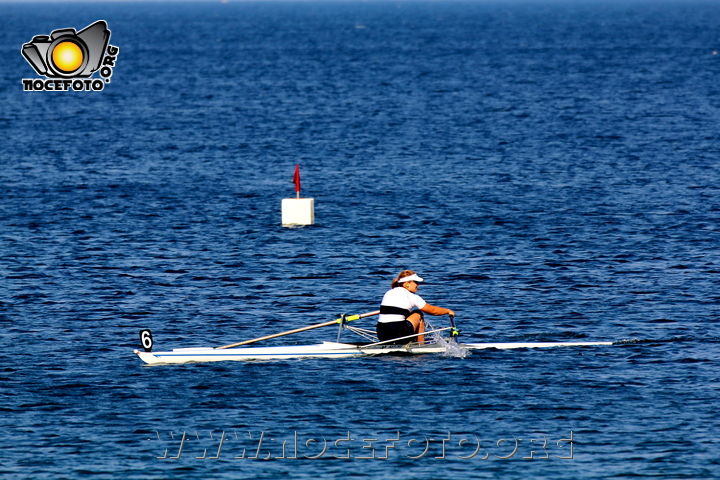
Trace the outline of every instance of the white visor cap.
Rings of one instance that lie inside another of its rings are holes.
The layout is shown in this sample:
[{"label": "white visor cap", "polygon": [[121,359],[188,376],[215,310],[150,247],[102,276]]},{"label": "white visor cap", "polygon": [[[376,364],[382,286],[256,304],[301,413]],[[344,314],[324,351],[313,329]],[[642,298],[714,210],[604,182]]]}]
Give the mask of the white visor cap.
[{"label": "white visor cap", "polygon": [[412,275],[397,279],[397,283],[400,284],[411,281],[422,282],[423,280],[424,279],[415,274],[412,274]]}]

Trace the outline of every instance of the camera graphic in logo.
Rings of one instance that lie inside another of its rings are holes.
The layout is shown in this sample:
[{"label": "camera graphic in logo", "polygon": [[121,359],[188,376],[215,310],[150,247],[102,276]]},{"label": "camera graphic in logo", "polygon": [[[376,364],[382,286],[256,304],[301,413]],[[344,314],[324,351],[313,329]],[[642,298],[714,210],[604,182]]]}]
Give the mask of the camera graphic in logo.
[{"label": "camera graphic in logo", "polygon": [[105,21],[98,21],[78,32],[73,28],[56,29],[49,36],[43,35],[35,36],[32,41],[23,45],[22,54],[38,74],[51,78],[87,78],[100,68],[110,37],[110,32]]}]

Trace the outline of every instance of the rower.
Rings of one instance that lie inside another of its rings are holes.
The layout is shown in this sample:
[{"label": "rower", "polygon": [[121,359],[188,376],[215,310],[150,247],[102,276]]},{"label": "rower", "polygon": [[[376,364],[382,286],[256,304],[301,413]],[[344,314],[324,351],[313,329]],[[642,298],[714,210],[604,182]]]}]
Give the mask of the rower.
[{"label": "rower", "polygon": [[381,342],[408,336],[417,335],[417,342],[424,342],[425,323],[423,317],[423,312],[432,315],[446,315],[454,316],[455,312],[449,309],[431,305],[425,302],[417,293],[419,283],[424,280],[411,270],[404,270],[392,282],[390,290],[384,294],[380,309],[380,314],[376,330],[378,338]]}]

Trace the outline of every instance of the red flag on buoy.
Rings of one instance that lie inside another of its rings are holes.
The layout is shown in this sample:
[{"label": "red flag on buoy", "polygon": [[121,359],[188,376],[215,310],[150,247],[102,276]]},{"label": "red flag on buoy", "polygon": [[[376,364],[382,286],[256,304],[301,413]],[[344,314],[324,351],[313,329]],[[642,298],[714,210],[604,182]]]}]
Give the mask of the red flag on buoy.
[{"label": "red flag on buoy", "polygon": [[293,182],[295,185],[295,190],[297,193],[298,198],[299,198],[300,186],[301,186],[300,177],[299,165],[297,163],[294,175]]}]

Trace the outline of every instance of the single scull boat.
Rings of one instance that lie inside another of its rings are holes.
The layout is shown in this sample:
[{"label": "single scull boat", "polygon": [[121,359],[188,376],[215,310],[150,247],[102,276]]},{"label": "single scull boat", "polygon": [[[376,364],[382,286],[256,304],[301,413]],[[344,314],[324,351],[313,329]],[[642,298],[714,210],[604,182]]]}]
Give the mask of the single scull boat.
[{"label": "single scull boat", "polygon": [[[245,347],[221,350],[210,347],[202,348],[182,348],[164,352],[146,352],[135,350],[136,354],[147,364],[171,364],[193,362],[203,362],[237,360],[260,360],[306,358],[332,358],[389,354],[417,354],[444,353],[448,351],[449,346],[441,344],[424,344],[410,343],[406,345],[382,345],[368,346],[361,344],[351,344],[332,342],[324,342],[315,345],[265,347]],[[533,348],[612,345],[612,342],[532,342],[528,343],[477,343],[457,344],[457,348],[469,350],[494,348],[503,349]]]},{"label": "single scull boat", "polygon": [[[305,358],[332,358],[389,354],[401,354],[464,353],[471,350],[488,349],[512,349],[612,345],[612,342],[529,342],[507,343],[457,343],[457,331],[453,322],[451,327],[432,330],[424,333],[434,339],[421,343],[412,341],[414,336],[405,337],[385,342],[359,343],[339,343],[340,334],[345,328],[371,339],[371,332],[348,326],[347,322],[379,313],[371,312],[367,314],[344,316],[337,320],[267,336],[221,347],[180,348],[169,351],[152,352],[153,340],[149,330],[141,330],[140,337],[144,351],[133,350],[146,364],[176,364],[194,362],[294,359]],[[243,345],[298,332],[339,323],[338,341],[311,345],[280,346],[270,347],[248,347]],[[451,330],[451,338],[446,340],[433,335],[446,330]]]}]

